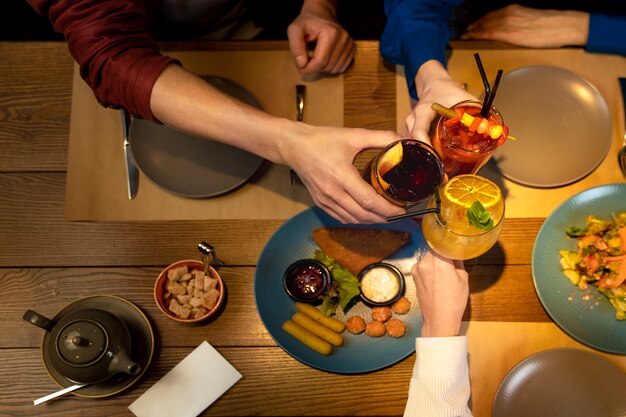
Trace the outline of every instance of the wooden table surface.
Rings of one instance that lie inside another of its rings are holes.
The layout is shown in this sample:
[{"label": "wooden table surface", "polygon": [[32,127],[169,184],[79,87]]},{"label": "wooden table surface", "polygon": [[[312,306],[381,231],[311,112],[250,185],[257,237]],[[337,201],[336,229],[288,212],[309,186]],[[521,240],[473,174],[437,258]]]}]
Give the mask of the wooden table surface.
[{"label": "wooden table surface", "polygon": [[[119,223],[65,222],[63,218],[73,62],[63,42],[0,43],[0,242],[0,287],[4,296],[0,308],[0,415],[21,416],[114,416],[132,415],[127,407],[205,339],[242,373],[244,377],[205,411],[205,415],[402,415],[415,355],[383,370],[354,376],[325,373],[302,364],[278,347],[265,329],[257,313],[253,293],[253,279],[258,258],[268,239],[282,223],[278,221],[195,221]],[[67,304],[85,296],[100,294],[119,295],[138,305],[149,317],[157,334],[157,348],[154,361],[139,382],[121,394],[102,399],[87,399],[72,395],[35,407],[31,401],[59,389],[43,367],[40,348],[43,332],[22,320],[23,313],[30,308],[50,317]],[[530,266],[533,243],[544,218],[508,218],[498,244],[476,262],[471,271],[471,299],[464,319],[471,323],[551,323],[534,290]],[[196,244],[208,238],[226,264],[220,271],[228,286],[229,298],[223,313],[208,325],[182,326],[162,316],[151,297],[154,281],[161,268],[176,260],[197,257]],[[395,70],[382,62],[376,42],[359,42],[356,62],[345,78],[345,126],[395,130]],[[476,390],[472,403],[476,416],[489,416],[493,394]],[[214,48],[285,48],[287,43],[272,43],[209,45]],[[476,372],[488,373],[489,369],[472,369],[472,381]]]}]

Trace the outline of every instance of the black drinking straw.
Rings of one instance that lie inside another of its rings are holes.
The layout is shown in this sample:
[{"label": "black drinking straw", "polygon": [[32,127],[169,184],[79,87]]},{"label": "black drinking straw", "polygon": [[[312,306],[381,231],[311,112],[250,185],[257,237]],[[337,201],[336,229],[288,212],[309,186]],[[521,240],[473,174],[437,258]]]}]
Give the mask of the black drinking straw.
[{"label": "black drinking straw", "polygon": [[502,69],[499,69],[496,76],[487,105],[488,112],[489,110],[490,109],[491,109],[496,93],[503,71]]},{"label": "black drinking straw", "polygon": [[489,108],[486,103],[489,101],[491,94],[491,88],[479,55],[480,54],[476,53],[474,55],[484,86],[485,90],[483,102],[480,113],[483,118],[487,117]]}]

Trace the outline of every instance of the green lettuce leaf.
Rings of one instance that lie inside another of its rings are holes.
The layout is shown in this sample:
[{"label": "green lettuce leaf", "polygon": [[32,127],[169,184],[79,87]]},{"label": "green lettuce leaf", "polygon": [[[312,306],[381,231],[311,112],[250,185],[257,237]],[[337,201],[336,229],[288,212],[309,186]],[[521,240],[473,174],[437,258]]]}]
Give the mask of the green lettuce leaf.
[{"label": "green lettuce leaf", "polygon": [[344,312],[348,311],[351,301],[356,297],[360,295],[360,291],[358,279],[340,265],[332,258],[328,256],[319,250],[316,250],[313,258],[323,263],[330,271],[332,282],[331,286],[322,297],[322,302],[321,309],[327,315],[332,315],[336,313],[337,306],[341,307]]}]

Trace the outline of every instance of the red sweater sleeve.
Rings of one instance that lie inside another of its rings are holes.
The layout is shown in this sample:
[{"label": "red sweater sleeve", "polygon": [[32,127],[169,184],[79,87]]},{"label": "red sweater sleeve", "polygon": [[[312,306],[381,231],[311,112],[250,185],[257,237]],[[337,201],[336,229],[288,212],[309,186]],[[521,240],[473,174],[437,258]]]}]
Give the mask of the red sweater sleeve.
[{"label": "red sweater sleeve", "polygon": [[150,98],[153,85],[164,68],[171,63],[179,64],[177,60],[159,54],[158,44],[148,29],[145,17],[146,11],[142,0],[27,0],[38,13],[48,16],[56,31],[64,34],[71,54],[79,65],[81,76],[91,88],[99,102],[105,106],[126,108],[131,113],[140,117],[158,122],[150,110]]}]

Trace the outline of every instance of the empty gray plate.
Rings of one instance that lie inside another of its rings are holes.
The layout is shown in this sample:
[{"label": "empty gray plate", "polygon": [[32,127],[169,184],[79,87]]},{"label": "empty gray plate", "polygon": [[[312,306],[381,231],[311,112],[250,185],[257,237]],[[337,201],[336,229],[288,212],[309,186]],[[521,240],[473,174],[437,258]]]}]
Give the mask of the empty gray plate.
[{"label": "empty gray plate", "polygon": [[[255,174],[265,160],[258,156],[242,150],[216,141],[200,138],[169,127],[141,119],[133,119],[130,131],[130,144],[134,158],[139,169],[155,184],[165,190],[184,197],[199,198],[215,197],[233,191],[245,183]],[[255,97],[242,87],[227,79],[211,76],[201,77],[225,93],[248,104],[261,109],[261,106]]]},{"label": "empty gray plate", "polygon": [[561,68],[549,66],[528,66],[511,71],[503,75],[493,104],[502,114],[506,125],[510,127],[510,134],[518,139],[508,141],[496,151],[492,159],[503,176],[515,182],[532,187],[546,188],[563,186],[574,182],[588,175],[602,162],[610,147],[612,138],[612,123],[608,105],[596,88],[576,74]]},{"label": "empty gray plate", "polygon": [[571,348],[560,348],[539,352],[523,360],[510,371],[500,385],[494,400],[492,417],[501,417],[623,417],[626,413],[626,397],[623,392],[626,385],[626,376],[617,366],[607,359],[592,352]]}]

